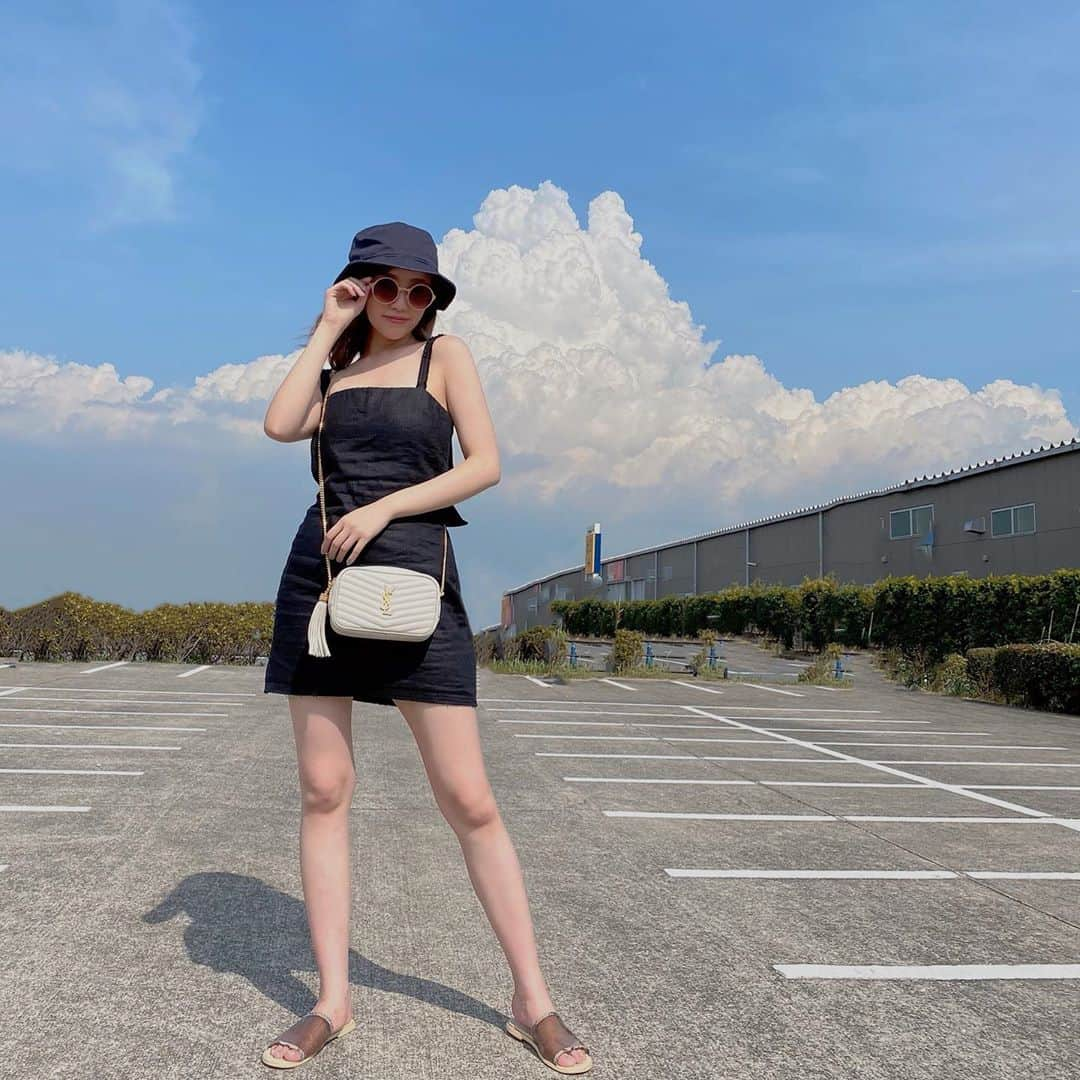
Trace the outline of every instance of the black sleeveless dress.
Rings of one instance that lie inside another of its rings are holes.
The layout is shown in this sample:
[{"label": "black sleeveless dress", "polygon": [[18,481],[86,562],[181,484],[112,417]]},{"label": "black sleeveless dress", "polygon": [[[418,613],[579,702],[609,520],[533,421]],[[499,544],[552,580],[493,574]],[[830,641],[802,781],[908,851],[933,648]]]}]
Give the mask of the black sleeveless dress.
[{"label": "black sleeveless dress", "polygon": [[[476,657],[470,623],[464,606],[449,527],[469,524],[453,506],[395,519],[367,543],[352,565],[371,564],[403,566],[441,578],[444,528],[447,542],[445,582],[439,621],[433,634],[422,642],[384,641],[338,635],[326,619],[326,636],[331,656],[319,657],[308,654],[307,630],[313,608],[327,582],[318,491],[299,525],[281,575],[275,603],[273,633],[264,680],[264,693],[347,696],[354,700],[392,705],[395,699],[476,706]],[[350,386],[328,392],[321,441],[327,529],[346,513],[401,488],[420,483],[452,468],[452,416],[426,388],[434,335],[426,341],[415,386]],[[318,484],[315,436],[311,440],[311,471]],[[348,563],[330,559],[335,578]],[[325,394],[331,371],[323,369],[320,387]]]}]

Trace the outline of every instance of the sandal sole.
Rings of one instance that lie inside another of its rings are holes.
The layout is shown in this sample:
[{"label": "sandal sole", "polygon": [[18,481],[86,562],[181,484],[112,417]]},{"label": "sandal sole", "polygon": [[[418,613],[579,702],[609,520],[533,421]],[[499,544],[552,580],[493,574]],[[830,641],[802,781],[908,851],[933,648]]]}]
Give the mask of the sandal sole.
[{"label": "sandal sole", "polygon": [[274,1056],[269,1052],[276,1042],[272,1042],[264,1051],[262,1057],[262,1063],[273,1068],[286,1069],[298,1067],[306,1064],[315,1058],[328,1044],[355,1029],[356,1025],[355,1018],[350,1018],[339,1030],[330,1036],[316,1054],[297,1060],[292,1060],[288,1058]]},{"label": "sandal sole", "polygon": [[555,1071],[565,1074],[579,1074],[589,1071],[593,1066],[591,1055],[587,1054],[582,1061],[570,1066],[562,1066],[542,1056],[535,1041],[528,1033],[523,1031],[512,1021],[507,1020],[504,1030],[512,1037],[529,1045],[544,1064]]}]

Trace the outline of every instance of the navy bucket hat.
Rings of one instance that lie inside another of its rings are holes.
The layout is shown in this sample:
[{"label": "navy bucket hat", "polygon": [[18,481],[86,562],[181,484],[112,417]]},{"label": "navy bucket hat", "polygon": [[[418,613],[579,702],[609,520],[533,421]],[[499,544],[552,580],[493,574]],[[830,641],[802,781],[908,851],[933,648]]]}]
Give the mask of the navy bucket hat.
[{"label": "navy bucket hat", "polygon": [[456,285],[438,270],[438,252],[433,238],[427,231],[400,221],[396,221],[368,227],[356,233],[351,244],[347,264],[334,280],[335,284],[347,277],[360,277],[370,273],[374,265],[391,266],[431,274],[432,288],[436,296],[434,307],[445,310],[456,296]]}]

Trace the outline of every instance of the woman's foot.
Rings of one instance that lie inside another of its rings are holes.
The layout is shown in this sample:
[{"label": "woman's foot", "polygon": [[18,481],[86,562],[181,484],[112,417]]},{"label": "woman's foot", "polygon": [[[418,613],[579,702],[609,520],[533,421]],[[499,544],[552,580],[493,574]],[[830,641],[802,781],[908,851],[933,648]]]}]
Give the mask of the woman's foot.
[{"label": "woman's foot", "polygon": [[[348,1002],[338,1005],[329,1004],[319,999],[310,1011],[317,1011],[325,1014],[333,1020],[333,1031],[337,1032],[352,1016],[351,1006]],[[270,1052],[271,1056],[286,1058],[290,1060],[299,1060],[302,1055],[301,1052],[292,1047],[276,1043],[271,1044]]]},{"label": "woman's foot", "polygon": [[[530,998],[515,991],[511,1000],[511,1013],[515,1022],[531,1028],[534,1023],[555,1008],[549,994]],[[561,1052],[554,1059],[556,1064],[563,1066],[579,1063],[585,1059],[586,1055],[580,1048],[571,1051]]]}]

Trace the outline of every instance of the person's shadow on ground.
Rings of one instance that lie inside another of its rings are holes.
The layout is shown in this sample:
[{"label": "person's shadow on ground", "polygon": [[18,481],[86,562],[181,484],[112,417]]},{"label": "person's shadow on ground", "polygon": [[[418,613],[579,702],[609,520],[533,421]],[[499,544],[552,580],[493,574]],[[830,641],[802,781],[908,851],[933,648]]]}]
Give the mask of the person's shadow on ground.
[{"label": "person's shadow on ground", "polygon": [[[142,918],[145,922],[156,925],[183,914],[190,920],[183,933],[190,960],[218,971],[241,974],[270,999],[299,1016],[309,1011],[317,999],[308,986],[293,974],[298,971],[316,972],[304,902],[250,876],[229,872],[204,872],[187,877]],[[400,994],[502,1027],[505,1016],[471,996],[439,982],[395,972],[365,958],[349,948],[349,983]]]}]

